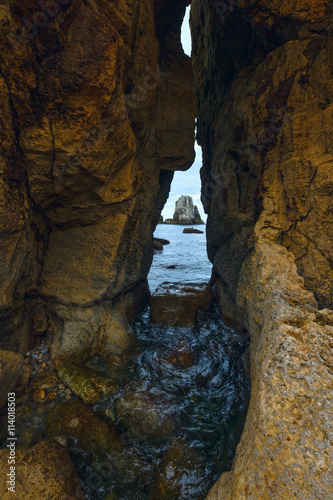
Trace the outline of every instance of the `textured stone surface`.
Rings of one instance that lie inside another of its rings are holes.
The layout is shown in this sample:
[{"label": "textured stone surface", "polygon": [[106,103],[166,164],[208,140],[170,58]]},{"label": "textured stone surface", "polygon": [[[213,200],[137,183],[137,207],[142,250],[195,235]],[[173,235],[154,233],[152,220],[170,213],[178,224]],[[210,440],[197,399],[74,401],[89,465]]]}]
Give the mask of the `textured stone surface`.
[{"label": "textured stone surface", "polygon": [[6,404],[8,400],[8,393],[12,391],[15,387],[22,373],[23,357],[19,354],[8,351],[0,350],[0,409],[2,409]]},{"label": "textured stone surface", "polygon": [[208,311],[213,301],[213,295],[211,287],[205,284],[185,283],[170,283],[166,282],[161,284],[150,298],[150,306],[151,320],[155,323],[165,324],[175,326],[194,326],[196,319],[196,315],[198,310]]},{"label": "textured stone surface", "polygon": [[202,173],[204,206],[208,213],[207,232],[209,256],[214,265],[213,276],[220,309],[224,317],[245,327],[251,333],[251,401],[244,431],[231,472],[224,474],[209,494],[208,499],[228,499],[333,498],[331,433],[329,429],[332,411],[331,392],[328,388],[333,386],[331,349],[333,332],[330,309],[333,305],[332,229],[333,157],[330,136],[333,97],[332,46],[330,31],[331,1],[256,1],[249,0],[213,2],[206,0],[192,0],[193,64],[196,96],[199,109],[198,134],[203,150],[204,166]]},{"label": "textured stone surface", "polygon": [[102,421],[87,405],[78,400],[71,400],[60,403],[53,408],[48,417],[46,434],[48,438],[54,438],[58,437],[65,438],[69,446],[73,446],[76,441],[78,447],[84,451],[89,455],[93,455],[95,453],[100,456],[104,456],[108,453],[115,451],[123,452],[124,446],[121,441],[111,423]]},{"label": "textured stone surface", "polygon": [[58,374],[61,381],[67,386],[81,399],[86,403],[93,403],[108,396],[110,397],[117,392],[117,386],[113,380],[101,376],[93,370],[87,367],[70,364],[66,364],[58,370]]},{"label": "textured stone surface", "polygon": [[16,484],[15,493],[8,490],[9,484],[6,484],[7,478],[6,474],[9,469],[8,462],[8,450],[0,450],[0,467],[1,471],[0,480],[1,495],[2,499],[23,498],[29,500],[33,500],[37,498],[42,498],[46,500],[61,498],[70,500],[83,499],[74,466],[66,450],[53,441],[48,442],[42,442],[32,448],[25,450],[18,450],[16,453]]},{"label": "textured stone surface", "polygon": [[154,442],[158,442],[168,439],[174,432],[174,423],[170,414],[170,405],[164,399],[155,389],[149,390],[145,387],[132,385],[128,387],[122,397],[118,399],[115,406],[117,417],[131,435],[135,436],[142,440],[148,440]]},{"label": "textured stone surface", "polygon": [[[174,169],[188,169],[193,160],[195,106],[191,86],[191,66],[180,45],[180,26],[188,0],[181,3],[126,0],[105,2],[99,0],[63,2],[55,12],[32,1],[6,0],[0,6],[0,26],[1,62],[0,85],[1,118],[0,183],[1,331],[2,345],[14,350],[27,351],[32,332],[41,334],[41,322],[32,321],[43,310],[47,331],[55,331],[54,358],[71,357],[82,358],[102,348],[91,338],[99,338],[103,329],[108,330],[114,316],[112,300],[133,288],[146,277],[153,255],[152,234],[169,191]],[[114,340],[119,352],[121,342]]]},{"label": "textured stone surface", "polygon": [[173,218],[175,224],[182,224],[186,225],[191,224],[204,224],[200,216],[197,206],[194,206],[192,197],[188,196],[182,196],[175,202],[175,210]]}]

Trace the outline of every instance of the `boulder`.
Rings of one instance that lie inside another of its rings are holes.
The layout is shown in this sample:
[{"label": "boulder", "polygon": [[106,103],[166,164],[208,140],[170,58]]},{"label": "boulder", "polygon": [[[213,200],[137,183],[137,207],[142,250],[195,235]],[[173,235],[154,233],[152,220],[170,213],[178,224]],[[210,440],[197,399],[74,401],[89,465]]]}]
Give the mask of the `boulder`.
[{"label": "boulder", "polygon": [[22,368],[24,360],[22,354],[15,353],[10,351],[0,350],[0,410],[6,405],[8,398],[8,393],[13,391],[22,373]]},{"label": "boulder", "polygon": [[161,251],[163,251],[163,244],[159,241],[154,238],[153,242],[154,252]]},{"label": "boulder", "polygon": [[0,451],[0,469],[2,473],[0,476],[0,483],[1,499],[6,500],[17,498],[28,500],[43,499],[47,500],[56,499],[68,499],[72,500],[84,498],[80,490],[79,481],[73,463],[66,450],[54,441],[44,441],[29,449],[16,451],[15,478],[16,485],[15,489],[15,493],[9,490],[10,485],[7,481],[10,470],[10,466],[8,463],[8,449]]},{"label": "boulder", "polygon": [[173,440],[168,451],[163,458],[159,467],[158,477],[150,492],[149,499],[152,500],[177,499],[182,498],[197,498],[198,486],[201,482],[200,473],[203,474],[203,464],[196,452],[190,448],[189,444],[182,440]]},{"label": "boulder", "polygon": [[184,342],[183,342],[178,346],[171,347],[164,352],[159,355],[158,358],[159,361],[164,361],[171,364],[182,367],[186,368],[195,365],[194,355],[189,346]]},{"label": "boulder", "polygon": [[205,232],[201,230],[195,229],[192,227],[190,228],[184,228],[183,233],[186,234],[202,234]]},{"label": "boulder", "polygon": [[171,436],[174,431],[174,425],[165,402],[159,394],[151,391],[135,387],[129,389],[116,403],[116,413],[121,423],[125,426],[129,433],[143,440],[149,440],[154,442],[158,442]]},{"label": "boulder", "polygon": [[48,438],[64,438],[71,447],[77,442],[78,447],[89,455],[96,453],[100,456],[103,456],[114,451],[119,452],[123,451],[124,447],[113,426],[110,422],[107,423],[102,420],[87,406],[79,400],[62,401],[53,408],[49,414],[47,422],[46,434]]},{"label": "boulder", "polygon": [[51,371],[46,371],[40,373],[33,378],[30,384],[29,388],[32,390],[38,390],[42,389],[42,390],[54,388],[59,382],[59,380],[55,372]]},{"label": "boulder", "polygon": [[118,389],[117,384],[111,379],[106,378],[102,376],[95,371],[85,366],[79,366],[72,364],[66,364],[58,370],[59,379],[67,386],[80,398],[86,403],[93,403],[107,396],[110,396],[116,393]]},{"label": "boulder", "polygon": [[160,242],[162,245],[166,245],[170,244],[170,241],[166,239],[158,238],[154,237],[154,241]]},{"label": "boulder", "polygon": [[195,284],[197,283],[172,283],[166,282],[161,284],[150,298],[151,307],[150,312],[152,322],[157,323],[166,324],[174,326],[194,326],[196,319],[196,314],[198,310],[208,311],[212,304],[213,300],[213,293],[210,285],[203,283]]}]

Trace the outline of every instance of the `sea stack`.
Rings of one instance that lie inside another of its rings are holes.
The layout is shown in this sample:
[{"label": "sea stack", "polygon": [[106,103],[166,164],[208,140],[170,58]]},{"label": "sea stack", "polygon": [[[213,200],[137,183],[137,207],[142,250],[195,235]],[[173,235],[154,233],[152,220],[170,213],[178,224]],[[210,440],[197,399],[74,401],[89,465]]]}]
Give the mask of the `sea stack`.
[{"label": "sea stack", "polygon": [[197,207],[193,204],[193,200],[191,196],[186,196],[182,195],[175,204],[175,210],[174,214],[173,219],[168,219],[164,222],[171,224],[179,224],[183,225],[196,224],[204,224]]}]

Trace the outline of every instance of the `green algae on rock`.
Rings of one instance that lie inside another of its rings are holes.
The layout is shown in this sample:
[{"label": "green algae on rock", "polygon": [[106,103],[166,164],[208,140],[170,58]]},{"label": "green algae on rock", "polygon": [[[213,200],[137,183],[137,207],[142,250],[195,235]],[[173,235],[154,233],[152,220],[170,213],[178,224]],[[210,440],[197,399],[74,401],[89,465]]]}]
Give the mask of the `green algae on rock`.
[{"label": "green algae on rock", "polygon": [[106,378],[86,366],[79,366],[72,364],[66,364],[58,370],[58,374],[61,381],[72,390],[72,392],[80,398],[86,403],[93,403],[107,396],[114,395],[118,389],[117,384],[111,379]]}]

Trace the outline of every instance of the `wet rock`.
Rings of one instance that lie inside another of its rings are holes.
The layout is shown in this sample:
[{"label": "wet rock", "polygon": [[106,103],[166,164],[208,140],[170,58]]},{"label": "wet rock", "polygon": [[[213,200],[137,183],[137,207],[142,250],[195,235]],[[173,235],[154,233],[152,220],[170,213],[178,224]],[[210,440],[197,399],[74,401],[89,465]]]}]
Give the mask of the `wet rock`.
[{"label": "wet rock", "polygon": [[30,384],[29,389],[34,390],[42,389],[44,390],[52,388],[56,386],[59,380],[55,372],[51,371],[45,371],[41,373],[40,373],[34,377]]},{"label": "wet rock", "polygon": [[184,228],[183,233],[186,234],[202,234],[205,232],[200,230],[199,230],[192,227],[193,228]]},{"label": "wet rock", "polygon": [[45,398],[45,393],[43,389],[39,389],[35,391],[34,391],[32,395],[35,402],[39,402]]},{"label": "wet rock", "polygon": [[158,238],[154,237],[154,241],[156,241],[162,244],[162,245],[166,245],[170,244],[170,241],[166,239]]},{"label": "wet rock", "polygon": [[104,500],[119,500],[119,497],[114,493],[111,493],[107,494]]},{"label": "wet rock", "polygon": [[213,300],[213,294],[210,285],[189,283],[190,284],[174,283],[165,282],[160,285],[150,299],[151,309],[150,308],[151,320],[155,323],[169,324],[173,326],[193,326],[195,323],[197,310],[201,309],[207,311],[211,307]]},{"label": "wet rock", "polygon": [[57,395],[57,392],[55,391],[53,391],[51,392],[46,395],[46,399],[49,401],[56,399]]},{"label": "wet rock", "polygon": [[71,391],[87,403],[93,403],[104,397],[112,395],[116,393],[118,388],[115,382],[111,379],[107,379],[89,368],[85,366],[79,366],[72,364],[67,364],[59,369],[58,372],[59,377],[63,383],[71,389]]},{"label": "wet rock", "polygon": [[35,433],[35,431],[30,424],[22,429],[20,431],[18,435],[17,443],[17,447],[20,449],[27,449],[31,447],[32,446]]},{"label": "wet rock", "polygon": [[16,385],[22,373],[23,357],[22,355],[10,351],[0,350],[0,410],[5,406],[8,400],[8,393],[12,392]]},{"label": "wet rock", "polygon": [[15,391],[17,395],[20,395],[25,390],[29,383],[32,373],[32,366],[28,359],[27,361],[25,358],[23,365],[22,366],[21,374],[16,387],[15,386]]},{"label": "wet rock", "polygon": [[161,360],[174,365],[184,367],[189,367],[194,366],[195,362],[193,353],[187,344],[183,342],[178,346],[169,349],[158,357],[160,361]]},{"label": "wet rock", "polygon": [[163,251],[163,244],[159,241],[156,239],[154,239],[153,242],[154,250],[157,251]]},{"label": "wet rock", "polygon": [[81,401],[72,399],[68,401],[64,401],[55,406],[48,415],[46,432],[48,439],[57,436],[66,439],[69,445],[73,446],[76,441],[78,446],[89,454],[96,453],[103,456],[107,453],[112,453],[113,451],[122,452],[124,447],[113,426],[110,422],[107,423],[102,420],[87,406]]},{"label": "wet rock", "polygon": [[[74,466],[67,452],[54,441],[40,443],[32,448],[25,450],[17,450],[16,455],[15,473],[16,477],[16,493],[9,491],[10,484],[6,482],[8,478],[5,473],[0,475],[0,483],[1,499],[8,500],[14,498],[23,498],[27,500],[44,499],[83,499]],[[0,450],[0,469],[3,471],[9,471],[8,460],[8,450]]]},{"label": "wet rock", "polygon": [[189,444],[181,440],[174,440],[171,444],[169,449],[163,458],[159,468],[157,480],[150,491],[149,500],[159,500],[170,499],[174,500],[182,498],[194,498],[200,486],[200,470],[203,466],[202,461],[196,453],[190,448]]},{"label": "wet rock", "polygon": [[116,410],[116,416],[126,428],[129,433],[143,440],[159,441],[171,436],[174,431],[174,425],[166,404],[162,399],[160,395],[149,391],[139,392],[129,390],[122,398],[118,399],[115,406]]}]

